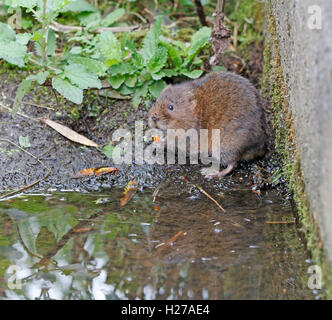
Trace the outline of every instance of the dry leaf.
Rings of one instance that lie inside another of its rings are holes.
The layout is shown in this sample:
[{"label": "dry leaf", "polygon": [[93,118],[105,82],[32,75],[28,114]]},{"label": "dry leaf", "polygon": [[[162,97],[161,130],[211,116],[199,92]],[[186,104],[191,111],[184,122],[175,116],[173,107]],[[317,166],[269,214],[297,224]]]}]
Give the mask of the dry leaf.
[{"label": "dry leaf", "polygon": [[72,230],[72,232],[77,233],[83,233],[91,231],[93,228],[91,227],[83,227],[81,228],[76,228]]},{"label": "dry leaf", "polygon": [[113,167],[104,167],[96,169],[94,175],[95,173],[95,177],[96,176],[107,174],[113,172],[118,171],[118,169]]},{"label": "dry leaf", "polygon": [[81,135],[69,128],[65,126],[55,122],[49,119],[42,119],[42,121],[62,135],[69,139],[70,140],[79,143],[83,145],[94,147],[98,147],[98,144],[97,144],[89,139]]},{"label": "dry leaf", "polygon": [[83,177],[95,175],[96,176],[107,174],[113,172],[118,171],[118,169],[113,167],[103,167],[98,169],[94,168],[84,169],[80,171],[75,174],[74,178],[83,178]]},{"label": "dry leaf", "polygon": [[134,180],[131,180],[127,185],[124,192],[124,196],[120,199],[120,207],[122,207],[128,203],[134,195],[136,193],[138,186],[138,182]]},{"label": "dry leaf", "polygon": [[74,178],[82,178],[87,176],[91,176],[95,174],[94,173],[96,169],[94,168],[90,168],[88,169],[84,169],[80,171],[75,174]]}]

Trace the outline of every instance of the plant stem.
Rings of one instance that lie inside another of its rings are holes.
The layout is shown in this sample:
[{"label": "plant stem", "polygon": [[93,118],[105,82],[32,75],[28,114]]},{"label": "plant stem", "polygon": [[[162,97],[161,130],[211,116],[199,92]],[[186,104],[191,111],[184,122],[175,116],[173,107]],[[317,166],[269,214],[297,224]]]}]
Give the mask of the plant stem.
[{"label": "plant stem", "polygon": [[203,26],[207,26],[206,18],[205,15],[203,7],[200,0],[194,0],[195,5],[196,7],[196,11],[202,25]]},{"label": "plant stem", "polygon": [[46,25],[46,8],[47,0],[43,0],[42,17],[42,29],[43,39],[41,47],[42,51],[42,56],[44,64],[48,63],[47,62],[46,47],[47,49],[47,37],[48,35],[46,33],[47,30]]},{"label": "plant stem", "polygon": [[[44,66],[42,63],[38,62],[39,61],[32,59],[34,58],[29,58],[29,62],[30,60],[31,62],[40,66]],[[53,67],[49,66],[45,66],[47,68],[54,71],[59,71],[59,70]]]},{"label": "plant stem", "polygon": [[215,10],[223,13],[225,12],[225,8],[226,0],[218,0],[217,3],[217,10]]}]

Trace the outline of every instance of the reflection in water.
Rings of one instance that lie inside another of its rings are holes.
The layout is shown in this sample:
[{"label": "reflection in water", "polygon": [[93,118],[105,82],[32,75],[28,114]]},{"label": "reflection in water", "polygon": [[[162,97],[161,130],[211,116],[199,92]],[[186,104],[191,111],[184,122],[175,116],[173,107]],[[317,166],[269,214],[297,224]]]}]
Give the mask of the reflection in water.
[{"label": "reflection in water", "polygon": [[[243,185],[224,188],[222,194],[211,191],[227,210],[225,215],[212,202],[197,191],[183,185],[161,188],[157,198],[159,211],[152,201],[152,190],[140,192],[123,208],[119,209],[121,190],[112,191],[112,195],[67,193],[27,196],[0,202],[0,299],[248,299],[315,299],[314,294],[307,288],[309,263],[304,247],[300,240],[294,223],[267,224],[266,221],[293,221],[291,207],[273,190],[260,198]],[[180,231],[178,238],[172,243],[166,242]]]}]

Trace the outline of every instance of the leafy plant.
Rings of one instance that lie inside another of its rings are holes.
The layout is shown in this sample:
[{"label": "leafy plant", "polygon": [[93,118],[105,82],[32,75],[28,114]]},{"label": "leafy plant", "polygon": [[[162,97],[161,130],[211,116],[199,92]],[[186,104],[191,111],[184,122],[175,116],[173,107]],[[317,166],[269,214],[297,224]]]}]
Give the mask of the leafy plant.
[{"label": "leafy plant", "polygon": [[[40,71],[36,74],[31,74],[19,85],[14,103],[14,107],[13,112],[16,113],[19,105],[26,93],[31,89],[34,82],[36,82],[40,85],[44,84],[47,79],[52,79],[51,84],[54,89],[70,101],[79,104],[83,102],[83,90],[91,87],[100,88],[102,87],[99,77],[103,75],[107,69],[103,62],[94,59],[81,56],[68,55],[62,60],[55,57],[55,53],[57,46],[57,42],[55,33],[50,27],[51,23],[61,12],[65,12],[69,10],[77,11],[88,10],[92,10],[90,4],[84,0],[9,0],[10,5],[14,8],[25,8],[28,12],[32,12],[33,16],[41,25],[41,29],[31,33],[16,34],[14,30],[7,24],[0,23],[0,57],[19,67],[23,67],[29,64],[35,64],[40,67]],[[34,52],[28,52],[27,46],[29,41],[34,42]]]},{"label": "leafy plant", "polygon": [[[196,56],[200,49],[208,43],[211,33],[211,29],[206,27],[202,28],[193,35],[190,45],[187,47],[182,41],[172,41],[161,35],[161,17],[157,17],[153,26],[145,37],[140,52],[136,48],[134,42],[130,40],[126,40],[126,35],[123,35],[122,44],[109,32],[105,36],[101,35],[100,44],[103,48],[102,52],[106,60],[106,64],[111,65],[107,72],[110,76],[108,80],[112,87],[124,94],[133,94],[133,104],[135,108],[143,97],[149,92],[156,99],[162,90],[167,85],[163,79],[167,77],[173,77],[183,75],[190,78],[197,78],[201,75],[203,71],[195,68],[202,64],[202,60],[198,59]],[[112,41],[103,41],[105,37],[109,37]],[[118,57],[122,57],[120,62]]]},{"label": "leafy plant", "polygon": [[[166,84],[165,79],[177,76],[185,76],[191,78],[197,78],[203,73],[199,68],[203,61],[196,56],[199,52],[209,41],[211,29],[206,27],[200,29],[192,37],[191,42],[188,46],[183,42],[166,38],[162,34],[161,17],[157,17],[153,26],[146,35],[140,47],[129,32],[124,32],[119,38],[110,31],[104,31],[96,35],[88,32],[97,28],[113,26],[125,13],[124,9],[118,8],[102,19],[99,10],[84,0],[4,0],[13,8],[20,8],[30,12],[41,26],[33,32],[17,33],[8,25],[0,22],[0,57],[12,64],[22,68],[33,64],[40,68],[38,72],[30,75],[22,81],[17,90],[14,104],[13,113],[17,112],[19,104],[35,83],[42,85],[47,82],[59,93],[67,99],[77,104],[83,103],[83,90],[91,88],[102,88],[101,79],[107,78],[111,86],[122,94],[127,95],[133,95],[133,104],[136,108],[143,97],[149,94],[156,99]],[[68,41],[74,45],[65,49],[61,56],[55,54],[58,48],[57,37],[51,27],[52,23],[59,14],[65,14],[72,11],[77,15],[80,22],[89,31],[79,31]],[[28,42],[33,43],[34,51],[28,50]]]}]

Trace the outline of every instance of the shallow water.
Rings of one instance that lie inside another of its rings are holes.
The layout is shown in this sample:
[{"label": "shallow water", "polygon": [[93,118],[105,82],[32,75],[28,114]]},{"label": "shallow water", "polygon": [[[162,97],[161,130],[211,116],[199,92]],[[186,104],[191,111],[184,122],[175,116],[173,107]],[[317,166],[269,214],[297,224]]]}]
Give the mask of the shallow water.
[{"label": "shallow water", "polygon": [[[213,202],[195,188],[189,188],[185,183],[160,188],[156,202],[151,201],[153,190],[145,189],[137,192],[131,201],[120,210],[119,203],[123,191],[119,189],[97,194],[83,194],[70,192],[20,196],[0,203],[0,299],[245,299],[312,299],[319,298],[307,286],[309,277],[308,268],[311,263],[297,230],[290,203],[282,199],[276,190],[269,190],[262,196],[255,194],[246,184],[234,185],[214,191],[213,197],[224,206],[227,212],[223,213]],[[166,242],[177,234],[175,242]],[[290,223],[265,223],[285,221]]]}]

